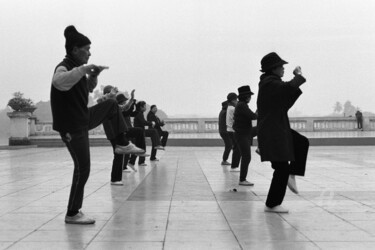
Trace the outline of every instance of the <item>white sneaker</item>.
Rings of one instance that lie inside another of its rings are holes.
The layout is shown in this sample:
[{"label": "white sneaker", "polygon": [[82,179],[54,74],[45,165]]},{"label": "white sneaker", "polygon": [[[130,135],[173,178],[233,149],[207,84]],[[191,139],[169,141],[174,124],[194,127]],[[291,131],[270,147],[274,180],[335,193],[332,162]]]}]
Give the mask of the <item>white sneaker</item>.
[{"label": "white sneaker", "polygon": [[259,155],[260,155],[260,149],[258,148],[256,148],[255,152]]},{"label": "white sneaker", "polygon": [[264,210],[265,212],[278,213],[288,213],[289,211],[289,210],[285,208],[280,205],[276,206],[271,208],[266,206],[265,206]]},{"label": "white sneaker", "polygon": [[144,167],[148,165],[145,163],[140,163],[142,164],[138,164],[138,166]]},{"label": "white sneaker", "polygon": [[233,172],[240,172],[240,171],[239,167],[235,168],[232,168],[228,171]]},{"label": "white sneaker", "polygon": [[298,194],[298,191],[296,183],[295,175],[289,175],[288,183],[287,184],[289,188],[293,193]]},{"label": "white sneaker", "polygon": [[146,150],[136,147],[133,143],[129,142],[130,143],[126,146],[117,145],[115,149],[115,153],[118,154],[133,154],[137,155],[140,154],[144,154]]},{"label": "white sneaker", "polygon": [[244,180],[246,181],[241,181],[240,180],[239,185],[246,186],[254,186],[254,183],[248,182],[250,181]]},{"label": "white sneaker", "polygon": [[129,163],[128,164],[127,166],[131,168],[134,172],[137,172],[137,170],[136,170],[134,165]]},{"label": "white sneaker", "polygon": [[95,220],[94,219],[89,217],[85,215],[80,211],[79,212],[79,213],[74,216],[65,216],[65,223],[70,224],[82,224],[80,225],[94,224],[95,222]]},{"label": "white sneaker", "polygon": [[120,186],[124,185],[122,181],[114,181],[116,182],[111,182],[111,185],[115,185]]},{"label": "white sneaker", "polygon": [[144,153],[142,154],[137,154],[138,157],[149,157],[150,155],[151,154]]},{"label": "white sneaker", "polygon": [[163,146],[160,145],[153,147],[157,150],[165,150],[165,148]]},{"label": "white sneaker", "polygon": [[128,173],[133,172],[127,168],[123,170],[123,172]]}]

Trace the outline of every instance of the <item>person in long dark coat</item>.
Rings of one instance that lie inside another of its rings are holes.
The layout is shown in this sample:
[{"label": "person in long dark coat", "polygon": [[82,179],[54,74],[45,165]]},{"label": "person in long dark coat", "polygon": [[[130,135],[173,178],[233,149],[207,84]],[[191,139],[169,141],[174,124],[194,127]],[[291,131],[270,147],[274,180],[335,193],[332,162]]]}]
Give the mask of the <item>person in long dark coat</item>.
[{"label": "person in long dark coat", "polygon": [[302,75],[301,68],[297,67],[293,72],[295,76],[290,82],[284,82],[280,79],[284,76],[284,69],[283,65],[288,63],[283,60],[273,51],[262,58],[261,63],[263,73],[260,78],[257,106],[258,112],[258,139],[261,161],[270,161],[274,170],[273,178],[271,184],[266,202],[265,211],[268,212],[285,213],[289,211],[281,206],[285,195],[287,185],[293,192],[298,193],[295,181],[295,175],[304,176],[308,149],[309,145],[308,139],[291,129],[287,112],[293,106],[295,102],[302,93],[299,87],[307,80]]}]

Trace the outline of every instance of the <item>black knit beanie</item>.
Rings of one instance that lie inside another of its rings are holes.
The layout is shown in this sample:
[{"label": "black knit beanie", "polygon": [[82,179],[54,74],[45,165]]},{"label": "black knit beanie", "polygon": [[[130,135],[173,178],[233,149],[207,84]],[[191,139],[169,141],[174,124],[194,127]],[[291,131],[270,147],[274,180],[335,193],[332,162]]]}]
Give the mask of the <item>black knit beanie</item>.
[{"label": "black knit beanie", "polygon": [[72,51],[74,47],[78,47],[78,48],[91,44],[91,41],[85,36],[77,31],[75,27],[72,25],[71,25],[65,28],[64,35],[66,39],[65,47],[66,49],[67,54],[68,54]]}]

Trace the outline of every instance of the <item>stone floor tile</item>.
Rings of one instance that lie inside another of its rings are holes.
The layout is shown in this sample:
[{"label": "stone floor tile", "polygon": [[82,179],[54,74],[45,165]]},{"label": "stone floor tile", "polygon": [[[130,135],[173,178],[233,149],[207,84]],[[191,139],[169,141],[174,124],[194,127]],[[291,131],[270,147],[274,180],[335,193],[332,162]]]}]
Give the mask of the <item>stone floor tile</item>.
[{"label": "stone floor tile", "polygon": [[240,250],[241,248],[238,242],[225,242],[221,241],[203,242],[194,242],[190,241],[182,242],[170,241],[166,241],[165,243],[164,250],[193,250],[204,250],[208,249],[215,250]]},{"label": "stone floor tile", "polygon": [[126,230],[108,230],[104,229],[98,234],[94,240],[94,242],[103,242],[107,241],[114,242],[120,241],[135,242],[163,242],[165,237],[165,231],[147,230],[135,230],[131,228],[130,228]]},{"label": "stone floor tile", "polygon": [[319,250],[320,248],[313,243],[308,241],[297,242],[289,241],[280,241],[260,242],[255,242],[249,241],[245,243],[241,242],[242,249],[245,250],[261,249],[264,250]]},{"label": "stone floor tile", "polygon": [[25,237],[32,232],[33,232],[33,229],[25,230],[5,230],[0,228],[0,242],[4,242],[8,241],[13,242],[18,241]]},{"label": "stone floor tile", "polygon": [[241,229],[240,230],[236,229],[235,234],[241,244],[248,244],[248,242],[253,242],[276,241],[291,241],[295,242],[302,241],[309,241],[309,239],[307,238],[297,230],[295,228],[287,227],[283,227],[283,225],[278,226],[270,225],[265,225],[263,226],[255,226],[246,231]]},{"label": "stone floor tile", "polygon": [[98,250],[111,249],[132,250],[162,250],[163,248],[163,243],[161,242],[120,242],[117,241],[113,242],[94,242],[90,243],[86,250]]},{"label": "stone floor tile", "polygon": [[9,249],[9,247],[13,244],[15,243],[8,241],[5,242],[4,240],[4,242],[0,241],[0,248],[1,250],[5,249]]},{"label": "stone floor tile", "polygon": [[[275,249],[367,249],[374,249],[375,227],[375,176],[373,147],[310,147],[306,177],[297,177],[297,184],[301,194],[296,195],[287,190],[283,205],[291,210],[289,214],[270,214],[263,211],[273,171],[269,163],[261,163],[259,157],[252,157],[248,177],[256,183],[254,187],[238,187],[239,173],[233,173],[220,165],[222,148],[214,147],[188,148],[170,148],[160,155],[161,162],[143,168],[139,167],[137,172],[123,175],[124,186],[111,186],[109,180],[112,161],[111,147],[93,147],[92,152],[92,170],[86,186],[82,211],[96,219],[95,225],[66,225],[64,221],[73,168],[70,157],[65,148],[36,148],[17,151],[0,151],[0,248],[19,249],[52,249],[83,249],[88,245],[87,249]],[[234,187],[238,189],[237,194],[228,190]],[[29,167],[23,168],[26,163]]]},{"label": "stone floor tile", "polygon": [[97,231],[90,228],[85,228],[81,227],[80,229],[76,228],[72,231],[70,227],[65,230],[38,230],[33,232],[23,239],[21,240],[24,242],[46,242],[44,241],[51,242],[78,242],[84,244],[88,243],[94,238],[97,233]]},{"label": "stone floor tile", "polygon": [[364,231],[360,230],[349,230],[351,231],[343,230],[333,230],[333,228],[326,228],[326,230],[300,230],[300,232],[306,236],[306,237],[312,241],[316,242],[317,241],[329,241],[336,242],[343,241],[348,242],[352,241],[355,242],[370,241],[374,241],[375,243],[375,236],[372,235]]},{"label": "stone floor tile", "polygon": [[80,250],[85,249],[85,248],[87,244],[79,242],[69,241],[71,242],[55,242],[51,241],[47,242],[25,242],[21,241],[16,243],[9,248],[7,249],[16,250],[52,250],[50,249],[57,250]]},{"label": "stone floor tile", "polygon": [[183,231],[179,230],[181,231],[167,231],[166,238],[166,242],[230,242],[232,243],[237,242],[232,232],[233,231],[228,230],[226,231],[222,230],[216,231],[212,230],[194,231]]},{"label": "stone floor tile", "polygon": [[353,242],[349,241],[333,242],[332,241],[328,242],[321,242],[318,241],[314,242],[320,249],[325,250],[340,250],[347,249],[364,250],[368,250],[375,249],[375,242]]}]

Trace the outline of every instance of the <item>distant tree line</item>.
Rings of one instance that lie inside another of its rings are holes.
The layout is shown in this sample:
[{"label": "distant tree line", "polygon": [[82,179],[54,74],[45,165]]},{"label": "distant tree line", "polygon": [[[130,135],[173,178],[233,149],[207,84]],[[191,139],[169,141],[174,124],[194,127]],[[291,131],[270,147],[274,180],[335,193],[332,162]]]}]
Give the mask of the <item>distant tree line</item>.
[{"label": "distant tree line", "polygon": [[337,101],[334,105],[334,114],[339,114],[347,117],[354,116],[357,110],[359,110],[359,108],[352,105],[351,101],[348,100],[343,104]]}]

